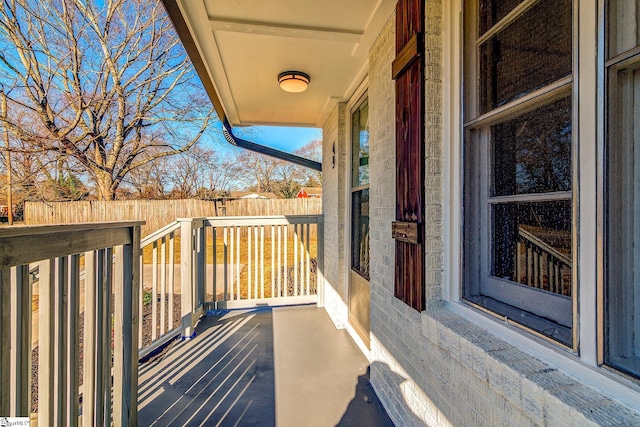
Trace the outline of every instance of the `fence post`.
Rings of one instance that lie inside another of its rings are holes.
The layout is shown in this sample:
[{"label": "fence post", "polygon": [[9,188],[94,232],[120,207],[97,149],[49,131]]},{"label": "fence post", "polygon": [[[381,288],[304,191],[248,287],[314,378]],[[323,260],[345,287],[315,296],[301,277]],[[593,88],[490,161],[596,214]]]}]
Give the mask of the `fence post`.
[{"label": "fence post", "polygon": [[193,320],[194,304],[194,296],[193,292],[194,288],[193,255],[194,248],[193,227],[193,223],[191,218],[180,218],[177,220],[181,225],[180,231],[181,245],[181,254],[180,258],[181,274],[180,290],[181,294],[181,333],[182,339],[190,339],[194,337],[194,324]]}]

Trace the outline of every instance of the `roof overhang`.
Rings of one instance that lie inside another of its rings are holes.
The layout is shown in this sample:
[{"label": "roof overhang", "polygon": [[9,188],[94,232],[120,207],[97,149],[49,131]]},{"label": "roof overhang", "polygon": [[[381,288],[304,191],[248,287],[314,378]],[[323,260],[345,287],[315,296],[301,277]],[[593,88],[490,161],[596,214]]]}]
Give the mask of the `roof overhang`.
[{"label": "roof overhang", "polygon": [[[397,0],[162,0],[222,122],[233,126],[254,125],[273,125],[321,127],[336,104],[349,99],[367,75],[369,50],[393,11]],[[310,75],[311,81],[308,89],[301,93],[287,93],[280,89],[277,78],[280,73],[288,70],[300,71]]]}]

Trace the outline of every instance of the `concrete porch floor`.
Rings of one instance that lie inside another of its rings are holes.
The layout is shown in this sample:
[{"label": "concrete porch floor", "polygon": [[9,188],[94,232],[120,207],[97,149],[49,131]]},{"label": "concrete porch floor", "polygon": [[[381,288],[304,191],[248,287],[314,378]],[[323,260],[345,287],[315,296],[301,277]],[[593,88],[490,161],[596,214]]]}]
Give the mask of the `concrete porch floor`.
[{"label": "concrete porch floor", "polygon": [[139,425],[144,426],[184,426],[188,425],[257,426],[393,426],[368,381],[368,362],[345,331],[335,329],[325,310],[314,306],[288,307],[222,311],[203,318],[196,329],[197,335],[192,341],[178,342],[159,360],[140,365],[139,380]]}]

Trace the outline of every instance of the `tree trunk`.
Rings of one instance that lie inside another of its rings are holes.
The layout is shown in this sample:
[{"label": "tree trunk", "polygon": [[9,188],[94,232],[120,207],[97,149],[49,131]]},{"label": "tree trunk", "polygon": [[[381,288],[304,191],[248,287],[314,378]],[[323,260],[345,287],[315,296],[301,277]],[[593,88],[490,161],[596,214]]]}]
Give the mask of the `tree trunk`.
[{"label": "tree trunk", "polygon": [[97,195],[99,200],[115,200],[115,188],[113,188],[113,179],[111,175],[107,172],[103,171],[98,171],[100,172],[95,172],[96,176],[94,180],[96,184]]}]

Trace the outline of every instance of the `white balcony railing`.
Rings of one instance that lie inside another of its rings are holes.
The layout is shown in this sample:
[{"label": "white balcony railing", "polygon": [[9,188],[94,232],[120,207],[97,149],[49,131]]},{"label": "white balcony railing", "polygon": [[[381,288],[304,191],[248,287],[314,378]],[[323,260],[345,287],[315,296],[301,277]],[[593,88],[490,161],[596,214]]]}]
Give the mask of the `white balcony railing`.
[{"label": "white balcony railing", "polygon": [[[516,251],[515,268],[515,276],[517,281],[522,284],[562,295],[569,296],[571,292],[571,267],[572,263],[570,257],[524,228],[519,227]],[[563,236],[565,241],[567,236]]]},{"label": "white balcony railing", "polygon": [[141,280],[143,288],[139,302],[142,321],[139,326],[140,358],[148,355],[167,342],[181,334],[183,338],[191,338],[195,324],[205,310],[270,305],[313,303],[318,301],[318,288],[322,283],[322,260],[323,248],[322,215],[293,215],[288,216],[181,218],[143,239],[141,243]]},{"label": "white balcony railing", "polygon": [[[0,331],[0,414],[7,416],[30,416],[34,399],[32,395],[37,388],[37,418],[41,425],[78,425],[81,413],[83,425],[135,425],[137,418],[138,333],[138,312],[132,302],[138,300],[139,276],[140,222],[28,227],[9,227],[0,230]],[[34,304],[30,274],[38,264],[37,281],[37,310]],[[32,373],[35,369],[38,379],[32,390]],[[31,336],[34,325],[38,327],[37,338]],[[39,321],[34,322],[35,312]]]}]

